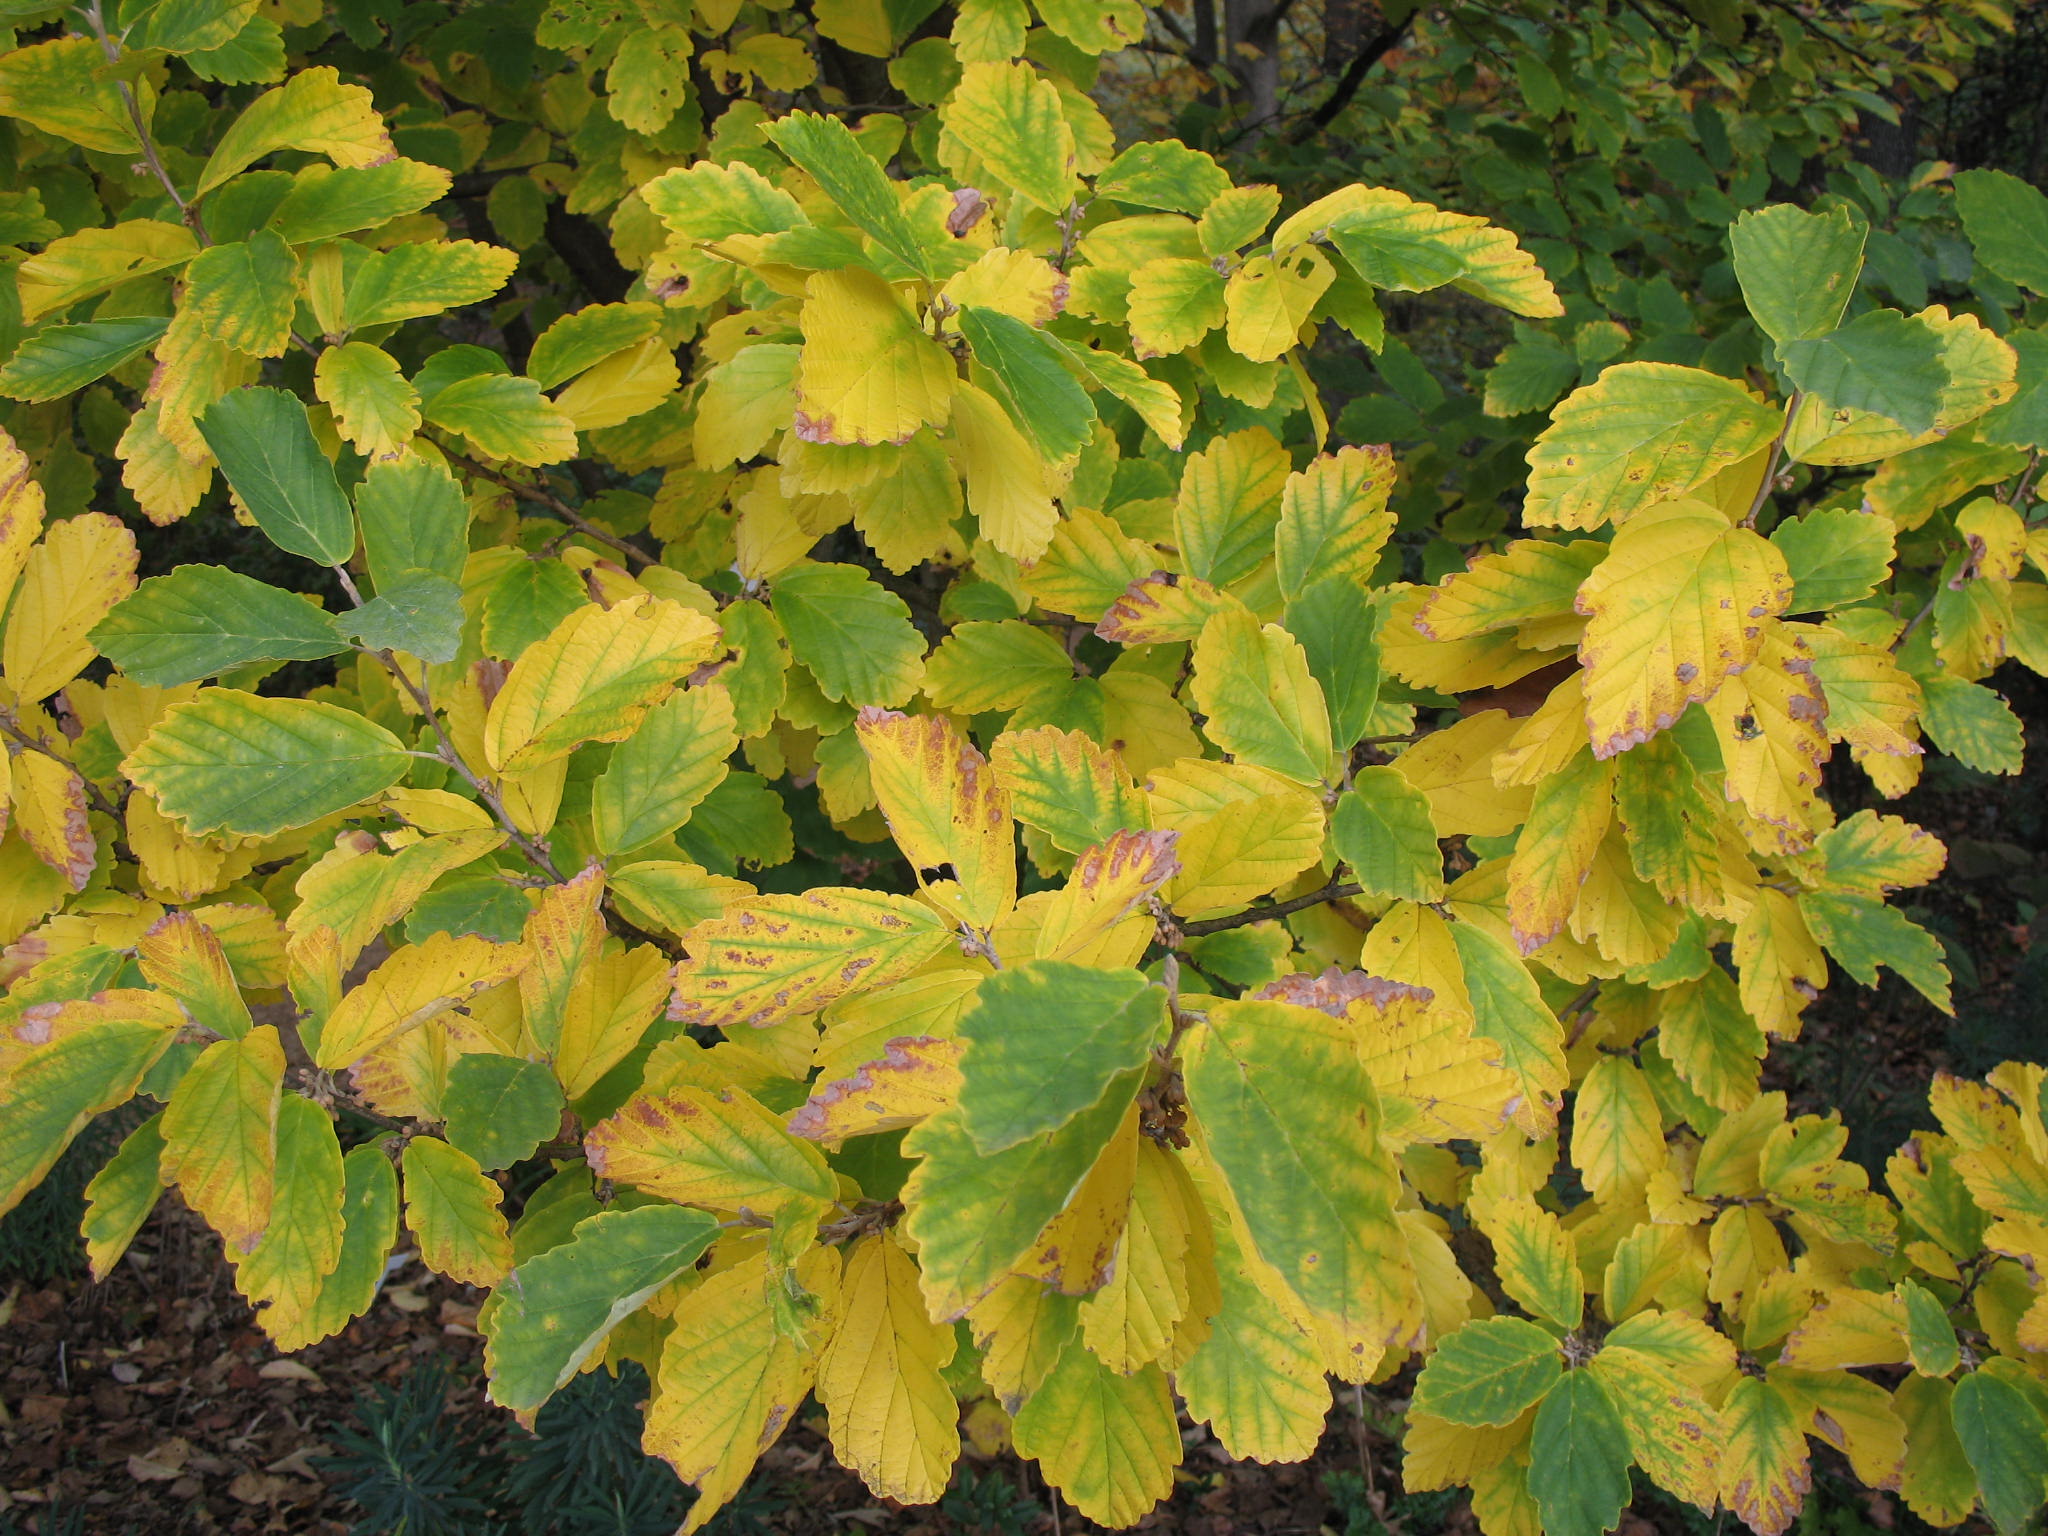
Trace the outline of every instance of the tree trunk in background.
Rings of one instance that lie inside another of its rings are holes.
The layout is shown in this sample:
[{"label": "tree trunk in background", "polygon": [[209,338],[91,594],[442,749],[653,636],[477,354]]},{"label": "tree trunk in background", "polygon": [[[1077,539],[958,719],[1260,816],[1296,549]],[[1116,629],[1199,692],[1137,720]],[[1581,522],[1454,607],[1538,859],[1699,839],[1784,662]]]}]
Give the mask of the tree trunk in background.
[{"label": "tree trunk in background", "polygon": [[1244,128],[1242,143],[1253,145],[1273,128],[1279,105],[1279,25],[1291,5],[1291,0],[1224,0],[1223,57],[1240,84],[1236,95]]}]

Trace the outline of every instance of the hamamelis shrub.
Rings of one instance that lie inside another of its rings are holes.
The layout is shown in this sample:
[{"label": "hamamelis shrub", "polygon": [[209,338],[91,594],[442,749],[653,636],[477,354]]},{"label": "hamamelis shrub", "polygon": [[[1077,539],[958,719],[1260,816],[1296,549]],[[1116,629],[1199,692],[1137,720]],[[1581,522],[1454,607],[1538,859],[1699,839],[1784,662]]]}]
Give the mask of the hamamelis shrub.
[{"label": "hamamelis shrub", "polygon": [[[1847,212],[1765,208],[1729,231],[1735,273],[1771,356],[1742,379],[1672,362],[1624,362],[1565,398],[1531,451],[1521,537],[1431,587],[1398,581],[1386,449],[1335,445],[1301,347],[1326,323],[1378,345],[1378,293],[1454,287],[1513,316],[1555,316],[1554,289],[1508,231],[1383,190],[1348,186],[1295,211],[1176,142],[1115,147],[1091,100],[1029,60],[1023,6],[965,6],[918,127],[740,105],[628,196],[612,226],[634,287],[548,324],[523,363],[414,325],[495,295],[513,258],[426,213],[443,183],[401,155],[369,92],[308,67],[165,158],[148,117],[183,11],[0,58],[0,81],[84,80],[89,92],[7,95],[5,109],[120,179],[141,209],[100,227],[19,229],[22,335],[0,383],[19,402],[0,475],[9,823],[0,856],[8,986],[0,1032],[0,1209],[21,1198],[93,1116],[139,1095],[161,1104],[92,1184],[84,1235],[103,1275],[169,1187],[220,1233],[238,1285],[280,1349],[329,1337],[369,1306],[400,1230],[433,1271],[490,1290],[480,1315],[492,1399],[527,1420],[577,1372],[638,1360],[653,1380],[645,1444],[697,1487],[700,1527],[813,1395],[838,1453],[880,1496],[937,1499],[963,1446],[1012,1444],[1091,1519],[1127,1526],[1172,1490],[1182,1407],[1238,1458],[1307,1457],[1340,1381],[1409,1392],[1403,1478],[1411,1491],[1468,1484],[1485,1530],[1587,1536],[1616,1525],[1639,1469],[1672,1495],[1775,1536],[1800,1512],[1817,1440],[1931,1522],[2023,1525],[2048,1491],[2048,1098],[2038,1064],[1931,1085],[1932,1130],[1873,1172],[1842,1161],[1845,1128],[1760,1089],[1762,1061],[1839,969],[1867,986],[1883,964],[1946,1009],[1943,949],[1885,899],[1938,877],[1942,844],[1894,815],[1832,813],[1821,774],[1838,750],[1887,797],[1914,784],[1926,742],[1976,768],[2017,770],[2020,726],[1985,678],[2048,653],[2048,548],[2023,515],[2048,403],[2038,331],[2002,337],[1968,314],[1852,307],[1866,232]],[[134,535],[110,513],[49,506],[74,406],[87,431],[114,411],[125,484],[148,516],[241,517],[342,595],[331,607],[217,565],[137,579]],[[1983,262],[2044,293],[2041,194],[1994,175],[1963,184]],[[1044,5],[1047,26],[1109,48],[1123,9]],[[1784,516],[1781,487],[1817,465],[1841,488]],[[1946,558],[1930,597],[1895,569],[1906,545]],[[293,694],[285,662],[331,664],[333,681]],[[585,462],[633,480],[584,502]],[[836,882],[793,854],[840,848]],[[514,1165],[545,1179],[507,1208]]]}]

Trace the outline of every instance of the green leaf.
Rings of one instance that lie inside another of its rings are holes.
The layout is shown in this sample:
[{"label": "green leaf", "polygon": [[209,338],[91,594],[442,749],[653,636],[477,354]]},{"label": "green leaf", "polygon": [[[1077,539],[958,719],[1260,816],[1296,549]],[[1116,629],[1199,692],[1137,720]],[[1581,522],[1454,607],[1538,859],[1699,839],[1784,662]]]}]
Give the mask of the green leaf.
[{"label": "green leaf", "polygon": [[89,1024],[19,1060],[0,1084],[0,1216],[12,1210],[28,1191],[40,1183],[78,1132],[95,1115],[132,1097],[148,1069],[172,1041],[172,1032],[152,1023],[118,1021]]},{"label": "green leaf", "polygon": [[1970,768],[1983,773],[2018,774],[2023,765],[2024,738],[2020,722],[2005,701],[1988,687],[1949,677],[1921,678],[1923,694],[1922,725],[1934,747]]},{"label": "green leaf", "polygon": [[963,1083],[958,1098],[960,1124],[982,1153],[995,1154],[1059,1129],[1098,1100],[1119,1076],[1140,1066],[1163,1033],[1166,995],[1135,970],[1103,970],[1059,960],[1031,960],[985,978],[960,1026]]},{"label": "green leaf", "polygon": [[787,862],[794,854],[792,821],[782,796],[758,774],[733,771],[700,803],[678,835],[678,842],[690,858],[729,874],[741,864],[764,869]]},{"label": "green leaf", "polygon": [[1103,1096],[1057,1129],[993,1155],[982,1153],[965,1129],[957,1106],[934,1115],[911,1129],[902,1145],[905,1153],[920,1160],[904,1188],[905,1229],[917,1244],[927,1303],[936,1318],[956,1317],[1007,1277],[1085,1179],[1128,1114],[1146,1074],[1138,1068],[1112,1081]]},{"label": "green leaf", "polygon": [[685,823],[697,805],[719,785],[729,771],[727,761],[739,744],[730,697],[723,688],[684,689],[650,712],[639,728],[614,750],[607,767],[592,789],[593,828],[598,848],[606,854],[622,853],[666,835]]},{"label": "green leaf", "polygon": [[1176,1462],[1181,1453],[1178,1425],[1166,1377],[1157,1364],[1148,1363],[1128,1376],[1117,1375],[1078,1340],[1068,1344],[1047,1379],[1017,1414],[1014,1431],[1018,1453],[1034,1459],[1045,1479],[1090,1520],[1118,1530],[1135,1524],[1174,1489]]},{"label": "green leaf", "polygon": [[535,380],[502,374],[476,374],[453,382],[423,401],[424,419],[437,426],[462,434],[484,456],[536,467],[573,457],[577,447],[574,424],[544,396]]},{"label": "green leaf", "polygon": [[1230,608],[1209,617],[1193,649],[1192,697],[1207,721],[1208,738],[1238,761],[1256,764],[1304,785],[1319,786],[1332,772],[1332,740],[1321,688],[1310,672],[1304,648],[1281,626],[1261,626],[1256,616],[1242,608]]},{"label": "green leaf", "polygon": [[[373,583],[380,593],[412,573],[430,573],[459,583],[468,557],[469,507],[460,487],[445,467],[416,457],[372,464],[355,494],[355,512],[361,527],[363,550]],[[520,566],[537,570],[544,562],[521,561]],[[543,635],[561,615],[539,629]]]},{"label": "green leaf", "polygon": [[1600,1536],[1618,1525],[1631,1496],[1629,1470],[1633,1456],[1625,1424],[1602,1382],[1589,1371],[1575,1370],[1553,1385],[1537,1410],[1530,1441],[1529,1489],[1542,1512],[1544,1536]]},{"label": "green leaf", "polygon": [[318,1295],[306,1313],[305,1328],[313,1338],[329,1337],[369,1308],[385,1278],[388,1259],[395,1244],[400,1204],[398,1175],[382,1143],[370,1143],[353,1148],[343,1157],[343,1234],[340,1252],[331,1269],[321,1278]]},{"label": "green leaf", "polygon": [[502,1208],[502,1189],[470,1157],[441,1138],[417,1134],[406,1141],[402,1155],[406,1223],[418,1242],[421,1261],[434,1271],[464,1283],[496,1287],[509,1269],[511,1245]]},{"label": "green leaf", "polygon": [[352,330],[431,315],[488,299],[501,288],[518,262],[517,253],[471,240],[428,243],[408,243],[365,256],[350,274],[342,304],[342,323]]},{"label": "green leaf", "polygon": [[1129,296],[1129,326],[1137,357],[1172,355],[1194,345],[1226,321],[1225,278],[1210,263],[1190,257],[1165,257],[1145,263],[1132,274]]},{"label": "green leaf", "polygon": [[1020,620],[958,622],[926,661],[925,693],[937,707],[965,714],[1048,706],[1063,695],[1075,677],[1073,661],[1060,643],[1043,629]]},{"label": "green leaf", "polygon": [[148,1118],[124,1139],[112,1159],[91,1179],[84,1191],[86,1208],[81,1227],[94,1280],[104,1281],[158,1202],[163,1186],[158,1172],[163,1144],[160,1112]]},{"label": "green leaf", "polygon": [[316,443],[302,402],[285,390],[253,386],[236,390],[214,403],[199,420],[199,430],[231,486],[264,533],[283,550],[331,566],[344,564],[355,551],[355,523],[331,465]]},{"label": "green leaf", "polygon": [[717,1219],[705,1212],[660,1203],[626,1210],[605,1210],[579,1221],[570,1240],[524,1260],[495,1295],[486,1323],[486,1359],[492,1400],[525,1415],[535,1411],[577,1372],[615,1326],[696,1261],[718,1235]]},{"label": "green leaf", "polygon": [[836,206],[856,225],[913,272],[927,279],[936,276],[929,256],[903,209],[897,188],[841,120],[805,112],[793,112],[764,127],[761,133],[795,164],[812,177]]},{"label": "green leaf", "polygon": [[808,226],[809,222],[794,197],[772,183],[752,166],[739,160],[725,165],[706,161],[669,171],[641,188],[643,200],[672,232],[690,241],[714,241],[745,234],[771,234]]},{"label": "green leaf", "polygon": [[227,43],[240,31],[254,9],[242,0],[157,0],[136,17],[123,41],[125,47],[133,49],[160,49],[168,53],[179,54],[215,49]]},{"label": "green leaf", "polygon": [[1188,1033],[1184,1056],[1187,1097],[1206,1149],[1229,1187],[1254,1251],[1297,1296],[1327,1335],[1325,1355],[1341,1354],[1347,1380],[1369,1378],[1390,1338],[1392,1319],[1404,1304],[1406,1240],[1393,1214],[1399,1180],[1377,1146],[1381,1120],[1377,1090],[1359,1058],[1349,1024],[1319,1011],[1276,1002],[1237,1002],[1211,1004],[1206,1025]]},{"label": "green leaf", "polygon": [[1075,140],[1053,83],[1024,63],[970,63],[948,107],[945,128],[978,157],[993,175],[1050,214],[1064,214],[1079,187],[1074,170]]},{"label": "green leaf", "polygon": [[1956,1384],[1951,1403],[1954,1427],[1981,1490],[1985,1511],[2001,1532],[2017,1532],[2048,1495],[2048,1483],[2044,1483],[2044,1468],[2048,1468],[2048,1426],[2025,1391],[1987,1369],[1971,1371]]},{"label": "green leaf", "polygon": [[1044,833],[1054,847],[1073,854],[1105,842],[1119,830],[1148,828],[1150,811],[1118,758],[1082,733],[1045,726],[998,735],[992,749],[992,766],[1011,798],[1015,819]]},{"label": "green leaf", "polygon": [[447,193],[452,173],[438,166],[403,158],[394,158],[378,164],[340,168],[317,164],[298,171],[291,189],[270,216],[269,227],[291,245],[300,246],[365,229],[372,229],[425,208]]},{"label": "green leaf", "polygon": [[1925,1376],[1946,1377],[1960,1364],[1960,1351],[1954,1325],[1942,1303],[1922,1285],[1909,1279],[1898,1282],[1897,1293],[1904,1305],[1906,1337],[1910,1359],[1915,1370]]},{"label": "green leaf", "polygon": [[187,267],[183,308],[196,314],[206,331],[224,345],[254,357],[276,357],[289,347],[298,296],[298,262],[284,239],[272,231],[258,231],[244,240],[202,249]]},{"label": "green leaf", "polygon": [[1331,847],[1367,893],[1420,902],[1436,902],[1444,898],[1443,859],[1427,795],[1390,766],[1369,766],[1355,772],[1352,788],[1340,796],[1331,815]]},{"label": "green leaf", "polygon": [[564,1099],[552,1073],[545,1063],[482,1052],[463,1053],[449,1070],[442,1102],[448,1141],[486,1170],[503,1169],[532,1155],[537,1144],[552,1138],[560,1127]]},{"label": "green leaf", "polygon": [[182,822],[194,837],[220,831],[243,836],[266,836],[312,822],[379,793],[404,775],[412,758],[399,739],[364,717],[330,704],[307,700],[265,698],[231,689],[209,687],[194,700],[170,708],[121,767],[126,776],[152,793],[164,813]]},{"label": "green leaf", "polygon": [[1892,310],[1873,310],[1819,338],[1785,341],[1778,350],[1787,377],[1795,387],[1833,408],[1867,410],[1895,422],[1907,432],[1917,434],[1932,429],[1949,379],[1942,336],[1924,322]]},{"label": "green leaf", "polygon": [[1887,965],[1944,1013],[1954,1014],[1942,943],[1878,897],[1860,893],[1808,892],[1798,894],[1797,903],[1809,930],[1840,966],[1864,986],[1876,986],[1878,965]]},{"label": "green leaf", "polygon": [[1979,261],[2001,277],[2039,293],[2048,293],[2048,195],[2024,180],[2003,171],[1978,169],[1958,173],[1954,179],[1957,210]]},{"label": "green leaf", "polygon": [[780,573],[773,581],[773,609],[787,635],[791,652],[813,675],[825,697],[855,705],[898,706],[908,701],[922,680],[924,641],[911,623],[909,607],[854,565],[805,563]]},{"label": "green leaf", "polygon": [[1820,508],[1780,523],[1770,536],[1784,558],[1795,585],[1788,613],[1822,612],[1853,603],[1867,596],[1890,577],[1894,552],[1894,527],[1888,519],[1849,508]]},{"label": "green leaf", "polygon": [[1382,670],[1376,620],[1360,621],[1372,603],[1362,584],[1340,575],[1314,582],[1286,606],[1285,627],[1301,643],[1311,674],[1323,690],[1334,750],[1347,753],[1364,735],[1379,703]]},{"label": "green leaf", "polygon": [[1208,154],[1187,147],[1177,140],[1134,142],[1095,179],[1095,196],[1134,206],[1199,215],[1213,199],[1231,187],[1230,175]]},{"label": "green leaf", "polygon": [[1512,416],[1548,408],[1579,379],[1581,369],[1576,356],[1549,337],[1540,333],[1519,340],[1503,349],[1486,375],[1483,410],[1491,416]]},{"label": "green leaf", "polygon": [[543,390],[556,387],[605,359],[653,337],[661,331],[662,312],[658,304],[643,302],[591,305],[560,317],[534,342],[525,371]]},{"label": "green leaf", "polygon": [[0,395],[32,403],[53,400],[74,393],[157,342],[169,324],[164,318],[144,316],[47,327],[25,338],[0,370]]},{"label": "green leaf", "polygon": [[486,653],[503,660],[515,660],[531,645],[545,639],[570,614],[590,600],[578,575],[558,560],[529,558],[512,561],[485,589],[481,611],[481,637]]},{"label": "green leaf", "polygon": [[1809,213],[1786,203],[1740,215],[1728,229],[1735,270],[1750,314],[1775,342],[1810,340],[1827,334],[1839,325],[1861,267],[1867,227],[1841,205],[1823,213]]},{"label": "green leaf", "polygon": [[382,587],[377,596],[339,620],[343,631],[369,650],[403,652],[433,664],[454,660],[460,645],[463,624],[462,593],[457,583],[437,574],[413,573]]},{"label": "green leaf", "polygon": [[1773,441],[1782,424],[1781,412],[1761,403],[1740,382],[1701,370],[1662,363],[1634,362],[1607,368],[1596,381],[1568,395],[1528,454],[1530,474],[1523,519],[1530,524],[1582,529],[1625,520],[1629,515],[1660,500],[1684,494]]},{"label": "green leaf", "polygon": [[1021,431],[1035,442],[1042,458],[1055,463],[1079,453],[1090,439],[1096,418],[1093,402],[1062,360],[1058,345],[1020,319],[1000,311],[970,305],[961,310],[958,324],[977,361],[995,381],[1004,404]]},{"label": "green leaf", "polygon": [[1506,1315],[1466,1322],[1439,1342],[1416,1381],[1412,1409],[1465,1427],[1504,1426],[1513,1423],[1528,1407],[1542,1399],[1564,1372],[1557,1339],[1529,1320]]},{"label": "green leaf", "polygon": [[1520,1080],[1528,1097],[1535,1103],[1554,1102],[1566,1084],[1562,1027],[1545,1002],[1528,968],[1503,939],[1469,922],[1452,923],[1451,934],[1461,962],[1474,1013],[1474,1034],[1499,1045],[1502,1064]]},{"label": "green leaf", "polygon": [[347,649],[346,639],[333,618],[302,597],[217,565],[177,566],[169,575],[147,578],[90,631],[91,643],[129,678],[147,687],[172,688],[254,662],[319,659]]},{"label": "green leaf", "polygon": [[2017,389],[2013,399],[1980,417],[1976,428],[1979,438],[1988,445],[2030,448],[2048,447],[2048,330],[2012,330],[2005,339],[2018,355]]}]

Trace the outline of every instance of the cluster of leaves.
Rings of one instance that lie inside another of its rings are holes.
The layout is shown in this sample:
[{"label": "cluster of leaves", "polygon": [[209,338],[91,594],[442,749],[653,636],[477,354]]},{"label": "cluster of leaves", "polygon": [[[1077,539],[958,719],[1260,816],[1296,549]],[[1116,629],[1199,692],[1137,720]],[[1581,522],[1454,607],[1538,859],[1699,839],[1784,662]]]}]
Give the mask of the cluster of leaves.
[{"label": "cluster of leaves", "polygon": [[[445,132],[315,64],[255,93],[171,88],[269,44],[266,15],[184,0],[0,57],[0,112],[116,219],[64,231],[19,192],[21,336],[0,373],[19,409],[0,453],[8,824],[0,849],[0,1209],[38,1182],[91,1117],[139,1095],[161,1103],[88,1190],[87,1249],[104,1272],[170,1186],[212,1227],[280,1348],[330,1336],[370,1304],[402,1221],[429,1267],[481,1287],[491,1397],[527,1421],[582,1370],[640,1361],[653,1383],[643,1443],[699,1489],[687,1528],[711,1519],[810,1395],[840,1455],[879,1495],[939,1499],[962,1446],[1012,1444],[1091,1519],[1128,1525],[1172,1488],[1179,1402],[1237,1457],[1307,1456],[1340,1381],[1382,1382],[1421,1360],[1404,1439],[1410,1492],[1468,1485],[1489,1532],[1598,1533],[1619,1520],[1631,1474],[1774,1536],[1798,1514],[1816,1438],[1931,1520],[2021,1523],[2048,1492],[2048,1102],[2039,1065],[1933,1084],[1935,1119],[1872,1184],[1837,1125],[1761,1090],[1762,1060],[1839,968],[1867,985],[1884,964],[1946,1009],[1942,947],[1885,900],[1940,873],[1942,844],[1893,815],[1833,816],[1820,777],[1839,746],[1885,796],[1912,786],[1927,741],[1975,768],[2016,770],[2021,727],[1985,679],[2004,658],[2048,662],[2048,536],[2025,517],[2048,418],[2042,331],[1937,305],[1909,314],[1858,298],[1868,231],[1844,209],[1765,208],[1729,228],[1732,280],[1767,347],[1752,367],[1644,358],[1610,365],[1561,400],[1529,450],[1519,538],[1424,586],[1398,580],[1391,451],[1332,443],[1305,343],[1331,328],[1383,348],[1382,296],[1448,289],[1532,321],[1566,310],[1538,262],[1503,228],[1378,187],[1342,186],[1297,208],[1174,140],[1116,145],[1085,83],[1131,26],[1123,5],[972,3],[889,66],[931,110],[860,118],[732,101],[706,130],[654,89],[707,33],[730,72],[782,52],[726,10],[549,13],[542,42],[572,60],[535,108],[605,139],[577,173],[634,285],[539,327],[522,363],[455,333],[516,271],[514,252],[445,236],[446,170],[401,152]],[[112,455],[142,516],[240,516],[347,599],[333,608],[217,565],[138,579],[130,525],[65,497],[79,442]],[[1978,172],[1957,190],[1977,259],[2019,289],[2048,294],[2048,197]],[[449,40],[431,76],[487,93],[510,65]],[[842,860],[838,882],[777,882],[799,830]],[[1786,474],[1839,470],[1840,494],[1782,517]],[[1907,541],[1951,551],[1927,600],[1897,570]],[[334,680],[298,697],[259,690],[286,663],[331,663]],[[540,1160],[548,1177],[515,1211],[496,1173]],[[343,1150],[338,1108],[396,1133]],[[587,464],[627,480],[580,500]]]}]

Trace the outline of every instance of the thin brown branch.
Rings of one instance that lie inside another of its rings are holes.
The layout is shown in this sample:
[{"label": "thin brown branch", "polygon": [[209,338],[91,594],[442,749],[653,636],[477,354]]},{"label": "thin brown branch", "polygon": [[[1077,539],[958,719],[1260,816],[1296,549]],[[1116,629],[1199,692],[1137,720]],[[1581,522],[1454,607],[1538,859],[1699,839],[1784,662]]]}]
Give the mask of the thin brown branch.
[{"label": "thin brown branch", "polygon": [[636,569],[644,569],[659,563],[655,559],[612,532],[589,519],[553,493],[521,481],[456,450],[442,440],[429,438],[446,457],[478,476],[506,490],[520,499],[544,508],[558,519],[617,552]]},{"label": "thin brown branch", "polygon": [[119,824],[122,816],[121,808],[110,800],[77,766],[45,743],[23,732],[14,721],[0,717],[0,734],[4,734],[24,749],[34,751],[59,763],[76,775],[93,807]]},{"label": "thin brown branch", "polygon": [[1769,455],[1761,481],[1742,522],[1744,528],[1753,528],[1758,516],[1770,494],[1772,485],[1783,457],[1784,443],[1804,398],[1803,391],[1795,390],[1787,401],[1783,422],[1769,449]]},{"label": "thin brown branch", "polygon": [[1355,882],[1344,882],[1334,879],[1316,891],[1282,901],[1264,903],[1227,916],[1177,924],[1184,937],[1200,937],[1266,920],[1282,918],[1318,905],[1363,894],[1363,887]]}]

